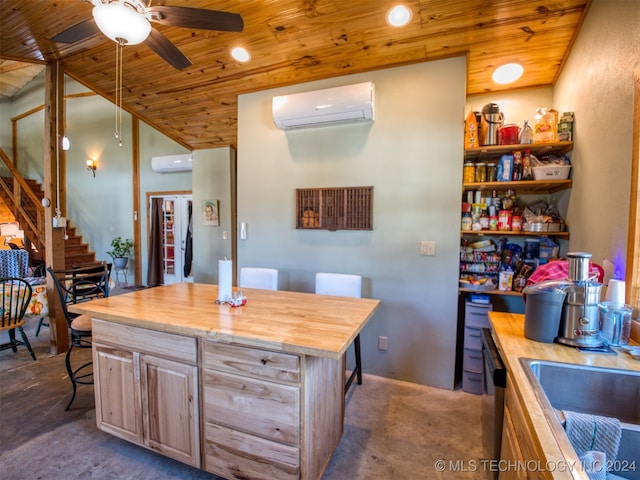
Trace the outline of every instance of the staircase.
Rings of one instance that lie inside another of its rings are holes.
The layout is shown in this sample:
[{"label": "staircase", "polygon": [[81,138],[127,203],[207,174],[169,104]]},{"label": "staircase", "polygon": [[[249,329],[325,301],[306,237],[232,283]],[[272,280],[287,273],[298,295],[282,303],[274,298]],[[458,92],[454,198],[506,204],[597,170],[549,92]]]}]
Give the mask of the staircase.
[{"label": "staircase", "polygon": [[[2,174],[0,178],[0,202],[4,203],[12,213],[20,228],[25,234],[25,246],[29,248],[31,259],[36,261],[45,259],[44,218],[44,208],[41,204],[44,194],[41,184],[34,180],[22,178],[4,152],[0,148],[0,156],[6,167],[0,162],[0,170]],[[70,268],[75,265],[82,265],[96,262],[95,253],[91,251],[80,235],[76,235],[76,229],[67,222],[66,231],[68,238],[64,243],[65,253],[65,267]],[[28,244],[33,244],[36,250],[30,249]]]}]

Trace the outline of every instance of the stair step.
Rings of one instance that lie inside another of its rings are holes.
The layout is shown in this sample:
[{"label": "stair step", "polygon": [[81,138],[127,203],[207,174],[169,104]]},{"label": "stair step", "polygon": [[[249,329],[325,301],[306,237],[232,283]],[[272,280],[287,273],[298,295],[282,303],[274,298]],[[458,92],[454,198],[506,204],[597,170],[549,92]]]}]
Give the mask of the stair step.
[{"label": "stair step", "polygon": [[81,265],[95,262],[95,253],[87,253],[85,254],[69,256],[65,256],[65,262],[67,269],[77,265]]},{"label": "stair step", "polygon": [[73,255],[86,253],[90,252],[87,244],[79,243],[77,244],[73,244],[71,245],[65,244],[65,255],[69,255],[73,254]]},{"label": "stair step", "polygon": [[[83,265],[96,263],[95,252],[90,251],[88,244],[84,243],[81,235],[77,235],[75,227],[68,225],[66,229],[67,239],[64,244],[65,254],[65,264],[67,268],[77,265]],[[44,198],[44,191],[41,184],[37,181],[32,179],[24,179],[36,198],[40,199]],[[31,202],[24,202],[23,207],[29,218],[35,219],[37,213]],[[27,238],[35,238],[38,232],[31,232],[27,224],[19,225],[25,232]],[[13,202],[4,194],[4,190],[0,189],[0,198],[4,198],[8,206]],[[11,177],[8,177],[3,183],[12,182]],[[38,252],[41,257],[45,252]]]}]

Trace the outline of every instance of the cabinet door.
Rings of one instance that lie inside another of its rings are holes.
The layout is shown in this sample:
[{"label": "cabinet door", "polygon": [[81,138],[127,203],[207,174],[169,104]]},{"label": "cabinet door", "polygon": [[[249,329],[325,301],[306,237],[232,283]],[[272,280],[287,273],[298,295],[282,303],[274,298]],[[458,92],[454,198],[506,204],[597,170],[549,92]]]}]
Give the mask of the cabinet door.
[{"label": "cabinet door", "polygon": [[499,476],[499,480],[518,480],[527,478],[526,473],[515,467],[518,465],[524,465],[524,460],[517,439],[517,437],[508,407],[504,412],[503,433],[501,446],[501,464],[512,466],[514,468],[505,468],[500,471]]},{"label": "cabinet door", "polygon": [[138,444],[143,444],[141,405],[139,385],[138,354],[94,343],[94,381],[97,425],[101,430]]},{"label": "cabinet door", "polygon": [[142,402],[144,406],[144,421],[145,443],[149,448],[187,464],[200,467],[200,456],[197,377],[197,367],[148,355],[140,355],[141,370]]}]

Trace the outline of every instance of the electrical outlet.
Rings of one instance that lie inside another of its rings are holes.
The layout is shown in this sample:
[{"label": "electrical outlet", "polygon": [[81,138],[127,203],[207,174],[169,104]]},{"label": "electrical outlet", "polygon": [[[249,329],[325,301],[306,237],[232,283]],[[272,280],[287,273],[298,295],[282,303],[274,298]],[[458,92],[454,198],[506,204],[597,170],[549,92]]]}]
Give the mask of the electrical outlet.
[{"label": "electrical outlet", "polygon": [[420,243],[420,255],[423,255],[434,256],[436,251],[436,242],[434,241],[429,241],[421,240]]},{"label": "electrical outlet", "polygon": [[380,350],[384,350],[384,351],[388,350],[388,337],[384,336],[379,336],[378,341],[378,349]]}]

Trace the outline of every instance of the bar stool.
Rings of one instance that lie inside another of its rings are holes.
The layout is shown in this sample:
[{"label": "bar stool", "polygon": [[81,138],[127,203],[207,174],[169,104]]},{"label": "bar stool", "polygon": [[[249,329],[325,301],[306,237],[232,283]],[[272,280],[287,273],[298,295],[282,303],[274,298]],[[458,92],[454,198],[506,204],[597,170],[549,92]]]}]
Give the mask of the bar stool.
[{"label": "bar stool", "polygon": [[242,267],[240,271],[240,277],[239,288],[252,288],[270,290],[278,290],[278,269],[270,268]]},{"label": "bar stool", "polygon": [[111,268],[111,263],[101,263],[96,265],[60,270],[47,269],[53,281],[60,300],[62,310],[70,330],[70,345],[65,358],[65,364],[73,389],[71,398],[65,409],[67,412],[76,396],[77,384],[93,384],[92,360],[75,368],[71,367],[71,354],[74,348],[92,348],[92,323],[90,315],[75,314],[68,311],[67,305],[109,296],[109,279]]},{"label": "bar stool", "polygon": [[[339,296],[357,298],[361,298],[362,290],[362,277],[358,275],[331,273],[316,273],[315,282],[315,294]],[[357,383],[362,385],[362,369],[361,356],[360,335],[358,334],[354,340],[355,360],[355,368],[351,373],[345,384],[345,396],[355,377],[357,377]]]}]

